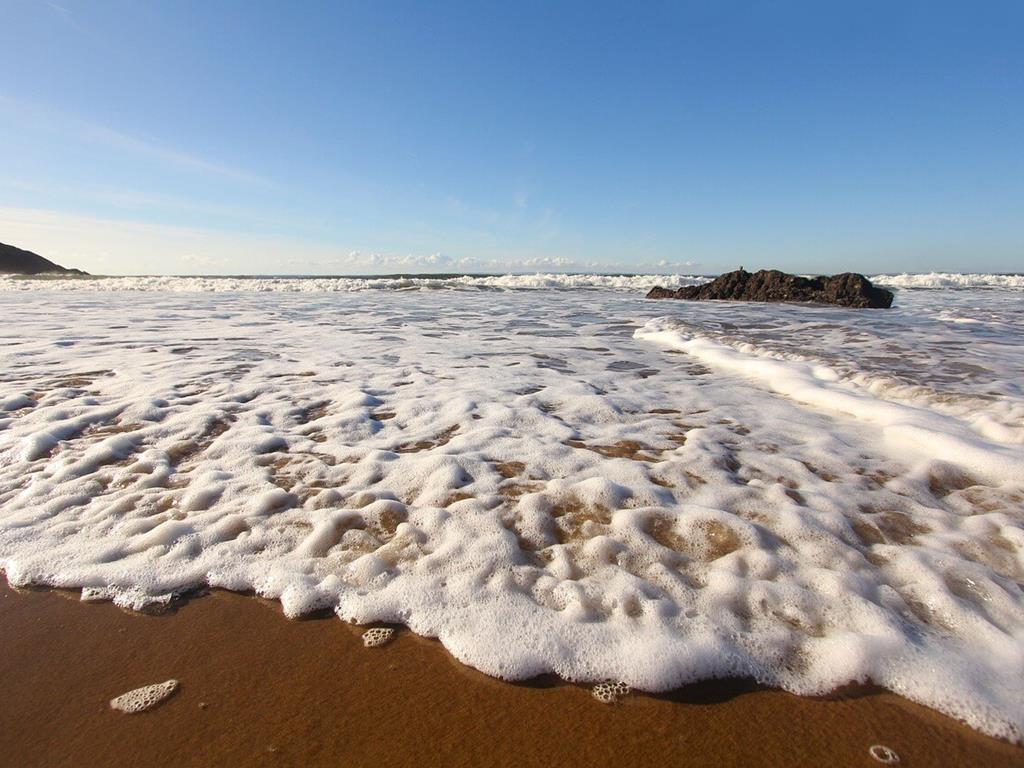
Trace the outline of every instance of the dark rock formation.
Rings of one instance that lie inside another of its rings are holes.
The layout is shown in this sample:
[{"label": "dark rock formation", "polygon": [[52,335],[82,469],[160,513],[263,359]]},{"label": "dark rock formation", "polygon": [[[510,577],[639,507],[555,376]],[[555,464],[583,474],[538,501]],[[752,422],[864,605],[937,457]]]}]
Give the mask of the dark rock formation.
[{"label": "dark rock formation", "polygon": [[646,297],[657,299],[667,298],[697,300],[730,300],[768,302],[815,302],[855,308],[889,308],[893,300],[892,292],[875,286],[863,275],[852,273],[807,278],[774,270],[761,270],[753,274],[741,269],[721,275],[711,282],[696,286],[686,286],[673,290],[655,286]]},{"label": "dark rock formation", "polygon": [[35,253],[12,246],[0,243],[0,273],[26,274],[30,275],[46,273],[54,273],[84,275],[88,273],[75,269],[69,269],[54,263]]}]

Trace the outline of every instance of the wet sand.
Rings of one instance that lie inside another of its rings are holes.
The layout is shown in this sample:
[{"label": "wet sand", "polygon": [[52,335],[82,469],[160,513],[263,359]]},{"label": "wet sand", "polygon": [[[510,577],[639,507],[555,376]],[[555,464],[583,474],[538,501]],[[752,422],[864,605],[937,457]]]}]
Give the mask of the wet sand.
[{"label": "wet sand", "polygon": [[[459,664],[437,643],[402,631],[392,643],[377,649],[364,649],[358,629],[329,616],[297,621],[286,620],[276,603],[223,592],[197,597],[160,616],[127,613],[110,604],[82,604],[73,592],[11,590],[0,577],[0,766],[72,766],[540,766],[544,765],[879,766],[867,753],[871,744],[885,744],[899,753],[901,766],[1021,766],[1024,749],[979,734],[957,722],[883,691],[856,690],[823,699],[806,699],[741,681],[704,683],[664,696],[631,695],[615,705],[600,704],[587,689],[550,680],[508,685]],[[111,711],[108,700],[134,687],[179,678],[179,692],[156,709],[135,716]]]}]

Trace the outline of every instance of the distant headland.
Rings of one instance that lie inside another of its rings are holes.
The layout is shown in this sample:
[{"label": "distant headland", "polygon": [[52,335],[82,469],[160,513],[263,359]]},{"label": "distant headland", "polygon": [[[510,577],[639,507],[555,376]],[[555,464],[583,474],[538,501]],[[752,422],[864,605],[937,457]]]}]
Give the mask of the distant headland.
[{"label": "distant headland", "polygon": [[32,275],[50,273],[82,275],[89,274],[81,270],[63,267],[33,252],[18,248],[14,246],[0,243],[0,274],[13,274]]}]

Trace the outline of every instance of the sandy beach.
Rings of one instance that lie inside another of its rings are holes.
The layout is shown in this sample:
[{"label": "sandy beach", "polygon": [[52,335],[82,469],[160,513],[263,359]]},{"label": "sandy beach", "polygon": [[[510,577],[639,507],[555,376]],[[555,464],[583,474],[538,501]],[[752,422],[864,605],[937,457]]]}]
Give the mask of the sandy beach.
[{"label": "sandy beach", "polygon": [[[276,603],[219,591],[195,598],[160,616],[126,612],[108,603],[82,604],[72,591],[14,591],[4,583],[0,590],[0,676],[5,694],[0,705],[0,762],[9,766],[284,766],[371,765],[380,766],[687,765],[870,766],[869,746],[883,743],[898,752],[903,766],[1017,766],[1024,760],[1023,749],[979,734],[961,724],[885,691],[850,691],[823,699],[802,698],[742,681],[703,683],[663,696],[632,694],[613,706],[597,702],[588,689],[547,679],[516,685],[492,679],[458,663],[437,643],[401,630],[393,643],[377,649],[363,648],[360,629],[329,616],[297,621],[285,619]],[[127,716],[109,709],[109,699],[134,687],[176,678],[182,685],[174,696],[150,712]]]}]

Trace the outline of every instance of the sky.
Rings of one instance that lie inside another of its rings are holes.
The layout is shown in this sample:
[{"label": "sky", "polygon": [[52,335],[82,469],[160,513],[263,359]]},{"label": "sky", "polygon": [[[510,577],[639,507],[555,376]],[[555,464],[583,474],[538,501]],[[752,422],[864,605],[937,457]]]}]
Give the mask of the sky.
[{"label": "sky", "polygon": [[1024,271],[1024,2],[807,1],[597,2],[348,2],[0,0],[0,241],[27,248],[60,263],[103,274],[364,274],[406,272],[656,272],[713,274],[740,266],[805,272]]}]

